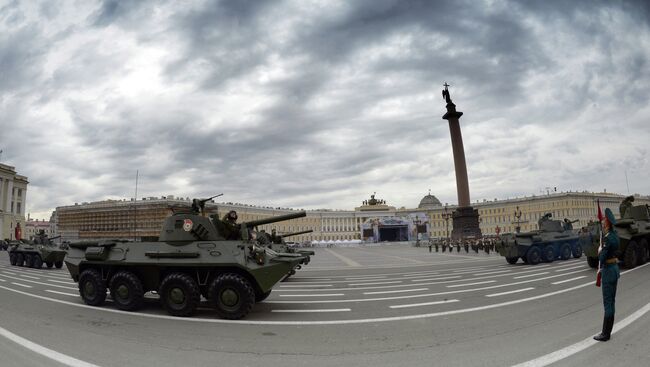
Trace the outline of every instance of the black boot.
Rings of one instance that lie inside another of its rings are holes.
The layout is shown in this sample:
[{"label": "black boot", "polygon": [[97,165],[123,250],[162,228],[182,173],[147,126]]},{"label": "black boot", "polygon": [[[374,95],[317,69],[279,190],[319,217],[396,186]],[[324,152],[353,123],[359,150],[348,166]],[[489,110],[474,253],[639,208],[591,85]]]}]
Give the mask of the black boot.
[{"label": "black boot", "polygon": [[602,331],[599,335],[594,336],[593,338],[598,341],[607,341],[609,340],[611,336],[611,332],[613,328],[614,320],[614,316],[610,316],[608,317],[604,317]]}]

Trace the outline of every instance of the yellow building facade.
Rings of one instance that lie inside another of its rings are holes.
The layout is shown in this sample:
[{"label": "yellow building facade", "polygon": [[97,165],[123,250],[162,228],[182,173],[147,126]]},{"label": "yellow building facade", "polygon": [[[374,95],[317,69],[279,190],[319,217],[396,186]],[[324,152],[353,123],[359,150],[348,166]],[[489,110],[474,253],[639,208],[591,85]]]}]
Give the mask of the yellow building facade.
[{"label": "yellow building facade", "polygon": [[[65,240],[116,238],[152,239],[159,236],[164,219],[177,210],[189,210],[191,203],[190,198],[160,197],[145,198],[137,200],[111,200],[58,207],[53,215],[57,231]],[[364,200],[361,205],[353,210],[337,210],[323,209],[307,211],[307,217],[259,226],[269,233],[274,228],[279,235],[307,230],[314,232],[285,238],[295,242],[353,240],[362,238],[362,223],[379,219],[402,218],[426,218],[418,224],[426,227],[426,237],[445,238],[454,226],[450,214],[457,206],[444,206],[430,194],[423,198],[418,208],[395,208],[380,200]],[[549,212],[557,219],[578,220],[574,225],[577,229],[596,217],[598,199],[602,209],[609,208],[618,213],[618,206],[625,196],[607,193],[567,192],[502,200],[484,201],[471,204],[479,211],[481,232],[485,235],[513,232],[518,224],[523,232],[537,229],[537,219]],[[206,211],[210,214],[217,213],[221,218],[232,209],[238,213],[238,222],[246,222],[296,212],[296,209],[264,207],[237,203],[221,203],[207,202]],[[650,204],[650,196],[636,196],[635,205]]]},{"label": "yellow building facade", "polygon": [[0,239],[7,239],[11,240],[15,239],[16,226],[20,226],[22,232],[25,226],[25,216],[27,191],[28,181],[27,177],[20,175],[16,173],[15,167],[3,164],[0,164]]}]

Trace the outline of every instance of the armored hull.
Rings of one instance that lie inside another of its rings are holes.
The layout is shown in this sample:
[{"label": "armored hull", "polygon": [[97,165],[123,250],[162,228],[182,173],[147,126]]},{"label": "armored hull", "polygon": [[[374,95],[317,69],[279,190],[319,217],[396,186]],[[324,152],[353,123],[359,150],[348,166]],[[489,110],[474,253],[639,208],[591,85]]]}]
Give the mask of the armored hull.
[{"label": "armored hull", "polygon": [[[625,212],[624,218],[618,220],[614,227],[618,234],[620,242],[619,247],[618,258],[622,266],[629,269],[645,264],[648,260],[650,255],[650,212],[647,205],[639,205],[628,208]],[[585,253],[587,257],[588,264],[593,268],[598,267],[598,249],[600,242],[600,225],[597,221],[584,228],[581,234],[581,242],[584,243]]]},{"label": "armored hull", "polygon": [[9,253],[11,265],[18,266],[24,266],[32,268],[41,268],[44,264],[49,268],[55,267],[60,269],[63,265],[65,256],[67,252],[54,245],[46,244],[28,243],[20,241],[14,241],[10,243]]},{"label": "armored hull", "polygon": [[572,257],[577,258],[581,257],[583,252],[578,235],[574,230],[565,227],[561,221],[557,220],[550,220],[550,215],[545,216],[541,219],[539,224],[540,230],[522,233],[514,233],[504,234],[498,242],[496,248],[500,255],[504,256],[509,264],[514,264],[521,258],[525,263],[534,265],[540,262],[551,262],[557,259],[566,260]]},{"label": "armored hull", "polygon": [[[80,294],[85,303],[96,306],[104,304],[107,288],[117,308],[132,312],[142,306],[145,292],[158,292],[162,304],[169,314],[176,316],[190,316],[195,312],[202,296],[208,299],[220,317],[230,319],[241,319],[251,311],[254,304],[267,298],[274,285],[284,279],[304,258],[298,254],[281,254],[261,246],[253,238],[251,230],[257,223],[227,224],[239,231],[238,240],[226,240],[221,230],[226,225],[214,216],[211,220],[196,213],[178,213],[166,218],[159,242],[138,242],[112,241],[71,243],[66,265],[72,277],[78,284]],[[305,211],[295,214],[267,219],[271,222],[306,216]]]}]

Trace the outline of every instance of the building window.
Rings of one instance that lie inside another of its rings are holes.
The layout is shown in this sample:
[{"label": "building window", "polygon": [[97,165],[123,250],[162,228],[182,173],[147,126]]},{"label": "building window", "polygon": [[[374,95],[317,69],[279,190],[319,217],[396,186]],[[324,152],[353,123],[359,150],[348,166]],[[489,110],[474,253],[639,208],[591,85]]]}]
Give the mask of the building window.
[{"label": "building window", "polygon": [[16,211],[17,210],[16,214],[21,214],[21,204],[19,201],[16,205],[17,207]]}]

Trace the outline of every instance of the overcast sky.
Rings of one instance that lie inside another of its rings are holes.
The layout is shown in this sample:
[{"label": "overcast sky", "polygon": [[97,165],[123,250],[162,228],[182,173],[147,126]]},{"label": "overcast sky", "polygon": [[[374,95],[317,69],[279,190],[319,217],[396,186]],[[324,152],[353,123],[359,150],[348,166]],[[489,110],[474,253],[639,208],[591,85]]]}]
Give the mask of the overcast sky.
[{"label": "overcast sky", "polygon": [[393,206],[416,207],[429,188],[443,203],[457,203],[451,143],[441,91],[443,82],[449,82],[452,99],[460,112],[472,201],[537,194],[547,189],[629,193],[650,194],[650,165],[648,155],[650,136],[650,6],[647,1],[399,1],[242,1],[0,1],[0,160],[29,178],[27,210],[36,218],[48,218],[53,208],[78,202],[133,197],[139,169],[138,196],[208,196],[223,192],[223,201],[298,208],[352,209],[374,192]]}]

